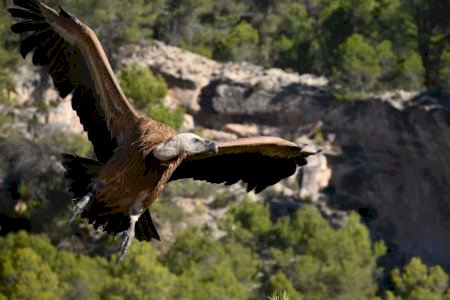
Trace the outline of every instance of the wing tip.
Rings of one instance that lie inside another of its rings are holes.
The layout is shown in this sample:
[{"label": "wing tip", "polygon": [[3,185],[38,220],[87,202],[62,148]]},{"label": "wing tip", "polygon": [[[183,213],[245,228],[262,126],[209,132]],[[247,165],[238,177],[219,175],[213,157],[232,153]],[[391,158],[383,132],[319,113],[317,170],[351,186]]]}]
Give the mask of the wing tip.
[{"label": "wing tip", "polygon": [[75,17],[71,14],[65,10],[60,6],[57,7],[60,9],[59,15],[65,18],[70,19],[74,19]]},{"label": "wing tip", "polygon": [[319,148],[319,149],[314,151],[302,150],[304,149],[309,146],[311,146],[308,144],[296,144],[299,149],[300,147],[300,149],[302,153],[305,157],[322,153],[324,150],[323,148]]}]

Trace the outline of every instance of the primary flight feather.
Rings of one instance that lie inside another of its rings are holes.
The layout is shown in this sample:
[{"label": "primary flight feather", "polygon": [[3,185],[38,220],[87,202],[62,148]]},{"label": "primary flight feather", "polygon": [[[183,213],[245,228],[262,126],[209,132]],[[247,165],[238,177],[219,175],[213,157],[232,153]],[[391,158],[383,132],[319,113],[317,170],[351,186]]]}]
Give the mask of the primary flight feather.
[{"label": "primary flight feather", "polygon": [[293,175],[298,167],[306,164],[305,157],[314,153],[303,151],[298,145],[276,137],[256,137],[224,142],[209,141],[191,133],[178,133],[170,127],[137,113],[127,100],[115,76],[98,39],[90,28],[61,8],[58,12],[36,0],[13,0],[15,7],[8,9],[12,17],[21,20],[11,27],[12,31],[21,35],[20,52],[24,59],[29,53],[33,53],[32,62],[45,68],[52,78],[55,86],[63,98],[72,93],[72,104],[93,146],[98,161],[64,154],[63,161],[70,190],[76,199],[70,221],[80,214],[96,227],[110,234],[124,234],[120,260],[124,257],[134,237],[141,241],[160,238],[150,216],[149,207],[161,193],[167,183],[173,180],[188,178],[216,183],[234,184],[239,181],[246,183],[248,192],[253,190],[257,193],[287,177]]}]

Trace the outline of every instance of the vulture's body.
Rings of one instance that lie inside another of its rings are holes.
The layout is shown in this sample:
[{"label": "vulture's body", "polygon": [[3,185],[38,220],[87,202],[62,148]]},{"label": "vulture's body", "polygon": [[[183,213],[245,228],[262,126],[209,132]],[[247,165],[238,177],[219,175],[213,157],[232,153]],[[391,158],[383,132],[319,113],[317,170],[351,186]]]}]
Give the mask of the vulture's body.
[{"label": "vulture's body", "polygon": [[190,178],[217,183],[231,184],[241,181],[247,184],[248,191],[260,192],[265,188],[295,173],[297,167],[306,164],[305,157],[313,153],[305,152],[296,144],[274,137],[257,137],[226,142],[212,142],[190,133],[178,133],[170,127],[138,114],[129,103],[121,89],[98,39],[91,29],[77,19],[61,9],[59,13],[35,0],[13,0],[16,7],[8,9],[12,16],[22,20],[11,27],[12,31],[21,35],[20,52],[24,58],[29,52],[34,52],[32,62],[45,68],[51,76],[62,98],[72,94],[72,105],[93,145],[97,160],[76,157],[68,154],[62,156],[70,191],[74,194],[75,203],[70,221],[79,214],[93,224],[96,229],[101,229],[110,234],[124,233],[121,256],[122,260],[135,235],[140,240],[160,239],[150,215],[148,208],[159,196],[167,182],[183,178]]}]

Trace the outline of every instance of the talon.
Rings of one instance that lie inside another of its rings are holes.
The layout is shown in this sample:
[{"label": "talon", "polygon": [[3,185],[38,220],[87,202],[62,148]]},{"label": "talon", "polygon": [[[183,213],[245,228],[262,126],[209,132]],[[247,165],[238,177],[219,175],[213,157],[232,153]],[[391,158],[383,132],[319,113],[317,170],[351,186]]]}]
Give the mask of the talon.
[{"label": "talon", "polygon": [[139,218],[140,217],[134,215],[130,217],[130,226],[128,230],[126,232],[122,233],[124,237],[123,238],[122,246],[120,255],[117,263],[123,261],[127,252],[130,247],[135,235],[135,225]]},{"label": "talon", "polygon": [[92,195],[91,191],[90,193],[89,193],[78,201],[74,206],[71,214],[68,221],[69,223],[73,222],[73,221],[77,215],[81,214],[81,213],[85,208],[91,199]]}]

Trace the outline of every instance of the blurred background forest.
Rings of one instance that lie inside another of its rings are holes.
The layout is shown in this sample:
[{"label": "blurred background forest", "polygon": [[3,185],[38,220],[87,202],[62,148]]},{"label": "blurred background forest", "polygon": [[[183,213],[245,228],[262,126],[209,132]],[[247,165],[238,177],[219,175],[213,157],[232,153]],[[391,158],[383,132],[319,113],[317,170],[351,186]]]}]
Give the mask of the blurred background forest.
[{"label": "blurred background forest", "polygon": [[[343,201],[339,185],[326,184],[319,189],[321,202],[310,196],[299,193],[305,174],[284,182],[281,187],[270,189],[260,196],[246,195],[242,186],[226,187],[190,181],[171,183],[152,211],[162,234],[163,242],[153,244],[134,243],[125,262],[115,266],[118,242],[94,230],[84,221],[66,224],[71,204],[66,190],[58,155],[63,151],[93,158],[92,148],[84,135],[46,126],[49,121],[48,113],[59,105],[49,94],[51,83],[45,73],[20,58],[17,38],[8,31],[12,21],[2,9],[0,22],[0,299],[249,299],[284,298],[276,294],[282,291],[291,299],[450,299],[448,261],[425,255],[414,249],[401,254],[385,235],[369,230],[367,224],[379,214],[372,206],[353,207],[351,201],[328,208],[329,200]],[[91,27],[98,35],[128,97],[141,112],[176,128],[206,135],[214,133],[209,110],[166,101],[175,93],[173,76],[162,76],[152,68],[124,63],[123,46],[151,47],[156,40],[225,64],[231,62],[258,65],[265,69],[278,68],[289,74],[300,73],[327,79],[325,97],[348,104],[341,116],[358,116],[358,103],[374,101],[375,96],[386,91],[402,90],[417,94],[423,93],[445,100],[450,91],[450,2],[446,0],[227,0],[62,0],[46,1],[52,5],[61,5]],[[241,110],[236,117],[224,116],[224,122],[258,124],[258,132],[274,134],[295,140],[302,134],[321,149],[334,141],[332,130],[298,128],[297,120],[285,128],[270,120],[270,130],[264,127],[260,115],[247,118]],[[245,92],[263,97],[272,92],[264,82],[256,81]],[[366,159],[354,141],[346,142],[355,148],[340,147],[360,160]],[[410,119],[403,114],[394,122],[420,123],[415,115]],[[426,151],[418,146],[421,135],[416,132],[411,145]],[[442,140],[448,135],[449,117],[446,109],[447,125]],[[193,124],[187,124],[186,114],[194,115]],[[301,84],[296,95],[310,89]],[[438,209],[444,214],[450,209],[443,204]],[[389,223],[380,232],[394,231]],[[282,86],[279,96],[292,91]],[[211,90],[224,82],[219,81],[208,86]],[[382,112],[397,117],[388,107]],[[28,94],[19,91],[17,86],[25,86]],[[429,134],[439,142],[439,137],[430,129]],[[206,102],[207,90],[198,96]],[[23,114],[29,114],[25,121],[17,122]],[[318,99],[323,99],[323,92],[314,92]],[[397,143],[408,144],[408,138],[404,137]],[[338,158],[330,158],[330,164],[338,164]],[[404,204],[394,195],[392,201]],[[368,113],[378,110],[368,106]],[[437,200],[449,197],[442,193]]]}]

